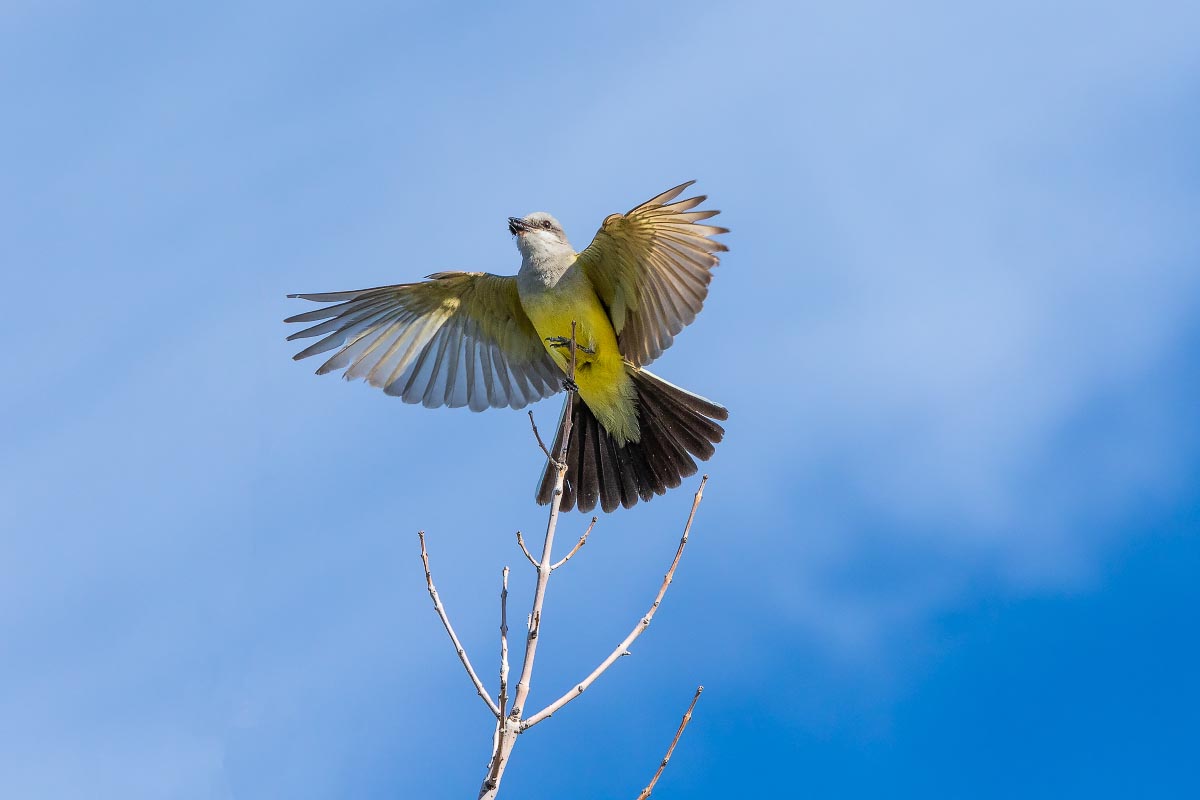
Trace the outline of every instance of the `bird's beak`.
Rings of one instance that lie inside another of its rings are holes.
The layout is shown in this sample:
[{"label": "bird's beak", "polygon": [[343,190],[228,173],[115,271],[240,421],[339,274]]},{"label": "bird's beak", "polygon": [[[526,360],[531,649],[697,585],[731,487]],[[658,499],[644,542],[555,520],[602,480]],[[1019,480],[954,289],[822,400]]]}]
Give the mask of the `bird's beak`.
[{"label": "bird's beak", "polygon": [[511,234],[516,235],[529,231],[533,229],[524,219],[516,217],[509,217],[509,230]]}]

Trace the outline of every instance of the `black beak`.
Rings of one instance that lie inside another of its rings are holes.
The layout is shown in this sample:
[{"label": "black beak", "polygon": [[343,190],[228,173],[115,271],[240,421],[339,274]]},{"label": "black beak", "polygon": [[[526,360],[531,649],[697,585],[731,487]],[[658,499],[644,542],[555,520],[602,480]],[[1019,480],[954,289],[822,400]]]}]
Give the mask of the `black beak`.
[{"label": "black beak", "polygon": [[530,225],[521,218],[515,217],[509,217],[508,220],[509,224],[508,227],[511,234],[518,235],[523,232],[533,230],[533,226]]}]

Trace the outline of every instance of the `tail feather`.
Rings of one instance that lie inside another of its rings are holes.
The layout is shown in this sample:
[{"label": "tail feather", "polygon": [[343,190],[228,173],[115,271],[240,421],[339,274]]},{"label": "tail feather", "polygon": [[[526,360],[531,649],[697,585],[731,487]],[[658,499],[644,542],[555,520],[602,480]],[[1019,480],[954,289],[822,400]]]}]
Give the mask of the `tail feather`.
[{"label": "tail feather", "polygon": [[581,427],[578,440],[579,468],[576,489],[578,508],[590,510],[594,508],[601,493],[601,486],[599,477],[597,444],[600,436],[600,428],[595,417],[591,416]]},{"label": "tail feather", "polygon": [[686,450],[694,454],[702,460],[706,460],[712,456],[715,449],[710,439],[715,433],[719,442],[720,434],[713,429],[719,430],[719,426],[705,418],[700,417],[689,409],[680,407],[677,415],[671,417],[671,409],[664,407],[662,398],[651,394],[644,398],[643,412],[640,418],[644,418],[648,414],[653,414],[673,433]]},{"label": "tail feather", "polygon": [[697,472],[697,467],[686,451],[679,445],[672,432],[668,430],[669,422],[660,418],[648,409],[648,403],[640,408],[639,423],[647,423],[640,443],[644,446],[648,461],[668,489],[679,487],[683,477],[687,477]]},{"label": "tail feather", "polygon": [[[625,482],[622,478],[614,440],[611,436],[606,436],[597,425],[598,438],[597,449],[599,461],[599,482],[601,491],[600,500],[602,508],[608,511],[614,510],[617,506],[623,503],[626,492]],[[636,493],[633,500],[636,502]]]},{"label": "tail feather", "polygon": [[[724,407],[686,391],[644,370],[630,370],[636,392],[636,403],[641,439],[622,446],[603,428],[587,405],[576,397],[572,406],[572,432],[567,453],[568,468],[561,506],[565,510],[576,506],[583,512],[593,511],[598,501],[605,512],[611,512],[619,506],[630,507],[680,485],[682,479],[696,473],[697,467],[693,457],[703,460],[711,458],[725,431],[716,421],[728,419],[728,412]],[[545,505],[552,500],[555,477],[554,469],[548,463],[539,485],[537,501]],[[561,451],[561,421],[552,453]]]},{"label": "tail feather", "polygon": [[[689,392],[656,376],[651,375],[658,389],[675,399],[677,403],[695,412],[700,416],[722,421],[728,420],[728,410],[724,407],[707,399]],[[642,374],[649,374],[643,370]]]},{"label": "tail feather", "polygon": [[618,447],[612,437],[608,437],[612,448],[617,453],[622,481],[622,505],[628,509],[638,502],[639,498],[644,501],[650,500],[655,492],[642,450],[625,447]]}]

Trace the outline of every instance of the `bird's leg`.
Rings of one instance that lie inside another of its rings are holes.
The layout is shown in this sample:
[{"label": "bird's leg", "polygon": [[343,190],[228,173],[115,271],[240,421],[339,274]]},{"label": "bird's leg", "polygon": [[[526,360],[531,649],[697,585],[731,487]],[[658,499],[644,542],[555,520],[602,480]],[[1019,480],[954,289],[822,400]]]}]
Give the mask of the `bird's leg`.
[{"label": "bird's leg", "polygon": [[577,383],[569,378],[564,377],[562,381],[562,387],[564,391],[579,393],[579,388]]},{"label": "bird's leg", "polygon": [[[545,341],[555,348],[564,347],[569,347],[571,343],[570,337],[555,336],[553,337],[546,337]],[[576,350],[591,355],[595,355],[595,350],[580,344],[576,343]]]}]

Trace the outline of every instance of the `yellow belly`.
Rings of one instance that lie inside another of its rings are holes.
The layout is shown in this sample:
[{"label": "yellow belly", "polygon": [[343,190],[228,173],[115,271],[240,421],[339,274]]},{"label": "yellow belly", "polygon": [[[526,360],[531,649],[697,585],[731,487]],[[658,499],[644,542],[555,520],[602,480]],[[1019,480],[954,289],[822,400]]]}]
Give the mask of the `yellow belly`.
[{"label": "yellow belly", "polygon": [[568,347],[555,347],[545,340],[554,337],[570,338],[572,320],[576,323],[576,345],[595,352],[589,353],[577,349],[575,378],[580,397],[593,412],[602,426],[622,444],[640,439],[634,400],[634,387],[620,352],[615,332],[604,308],[590,286],[584,283],[576,283],[573,289],[559,288],[547,290],[531,297],[522,296],[522,305],[550,354],[565,374],[569,371],[570,354]]}]

